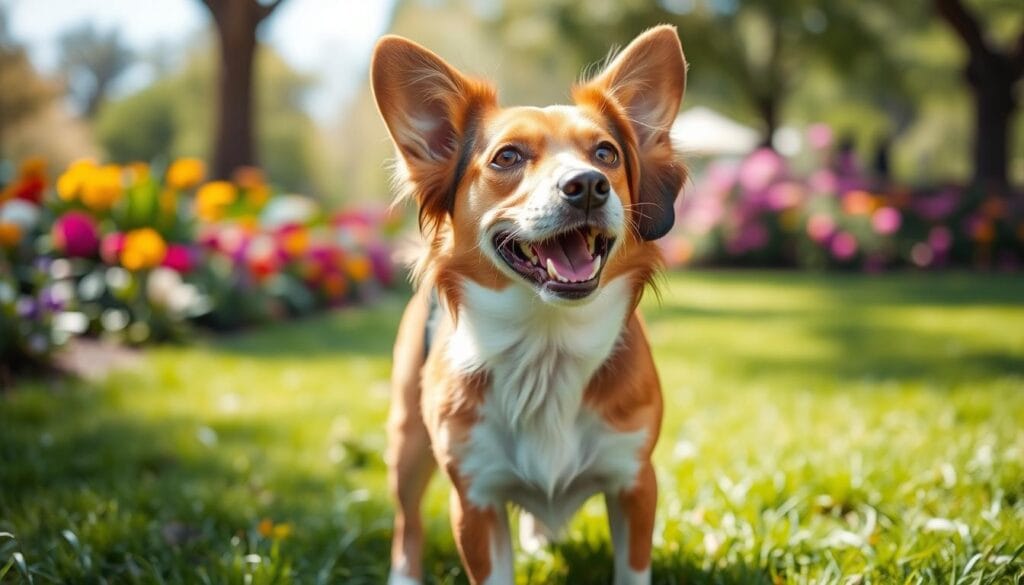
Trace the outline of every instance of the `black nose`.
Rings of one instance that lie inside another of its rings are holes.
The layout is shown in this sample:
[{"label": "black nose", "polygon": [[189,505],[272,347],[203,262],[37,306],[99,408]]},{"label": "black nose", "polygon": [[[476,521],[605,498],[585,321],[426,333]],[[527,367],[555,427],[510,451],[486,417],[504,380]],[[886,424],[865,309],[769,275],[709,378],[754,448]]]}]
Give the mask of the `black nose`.
[{"label": "black nose", "polygon": [[610,185],[605,175],[595,170],[580,171],[576,170],[567,172],[558,180],[558,186],[565,200],[572,206],[586,210],[598,208],[605,203],[611,190]]}]

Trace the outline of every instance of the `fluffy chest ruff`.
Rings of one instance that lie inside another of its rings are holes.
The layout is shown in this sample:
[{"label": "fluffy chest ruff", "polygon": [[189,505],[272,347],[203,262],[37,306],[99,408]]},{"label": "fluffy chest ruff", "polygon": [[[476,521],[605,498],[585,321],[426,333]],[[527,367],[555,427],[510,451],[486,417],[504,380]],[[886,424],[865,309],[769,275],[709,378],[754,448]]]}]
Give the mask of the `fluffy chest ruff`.
[{"label": "fluffy chest ruff", "polygon": [[557,531],[588,497],[598,492],[616,492],[631,485],[640,466],[638,454],[646,439],[646,431],[618,432],[584,404],[584,392],[593,375],[618,346],[633,298],[627,278],[619,278],[605,286],[590,302],[582,305],[552,305],[541,302],[532,291],[514,285],[497,292],[471,283],[465,284],[457,321],[446,348],[446,359],[451,368],[465,375],[485,371],[489,382],[477,409],[475,421],[463,441],[450,446],[461,476],[466,478],[469,500],[483,507],[515,503],[542,521],[548,528]]}]

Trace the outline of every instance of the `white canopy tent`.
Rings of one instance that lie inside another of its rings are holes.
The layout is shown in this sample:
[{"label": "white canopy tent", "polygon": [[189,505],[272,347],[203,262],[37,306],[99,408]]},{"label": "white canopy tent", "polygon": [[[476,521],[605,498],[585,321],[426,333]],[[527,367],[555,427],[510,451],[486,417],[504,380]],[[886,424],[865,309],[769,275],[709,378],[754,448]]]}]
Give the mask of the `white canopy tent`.
[{"label": "white canopy tent", "polygon": [[683,111],[674,122],[671,132],[672,140],[689,154],[700,156],[744,156],[756,148],[761,140],[760,133],[754,129],[739,123],[707,107],[698,106]]}]

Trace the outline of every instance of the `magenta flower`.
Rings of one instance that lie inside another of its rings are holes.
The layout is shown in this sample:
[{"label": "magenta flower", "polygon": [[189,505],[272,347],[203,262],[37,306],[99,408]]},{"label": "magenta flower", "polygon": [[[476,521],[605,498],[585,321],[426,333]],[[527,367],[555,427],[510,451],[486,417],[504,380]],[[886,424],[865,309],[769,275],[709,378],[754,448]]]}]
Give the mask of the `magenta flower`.
[{"label": "magenta flower", "polygon": [[951,248],[953,241],[952,231],[947,226],[935,226],[930,230],[928,238],[928,244],[937,252],[942,253],[946,252]]},{"label": "magenta flower", "polygon": [[902,217],[899,211],[892,207],[881,207],[874,212],[871,219],[872,225],[875,231],[882,235],[891,235],[897,232],[901,226],[902,222]]},{"label": "magenta flower", "polygon": [[821,244],[830,238],[835,231],[836,227],[835,221],[829,215],[822,213],[816,213],[809,218],[806,229],[809,237],[814,241]]},{"label": "magenta flower", "polygon": [[845,231],[837,233],[831,243],[831,251],[833,256],[837,259],[843,261],[847,261],[853,258],[857,252],[858,248],[857,242],[853,235]]},{"label": "magenta flower", "polygon": [[189,246],[181,244],[169,244],[162,265],[175,271],[182,274],[190,272],[195,266],[195,257],[194,250]]},{"label": "magenta flower", "polygon": [[96,254],[99,244],[99,235],[95,222],[91,216],[81,211],[70,211],[59,218],[54,224],[52,234],[54,246],[58,251],[69,257],[90,257]]}]

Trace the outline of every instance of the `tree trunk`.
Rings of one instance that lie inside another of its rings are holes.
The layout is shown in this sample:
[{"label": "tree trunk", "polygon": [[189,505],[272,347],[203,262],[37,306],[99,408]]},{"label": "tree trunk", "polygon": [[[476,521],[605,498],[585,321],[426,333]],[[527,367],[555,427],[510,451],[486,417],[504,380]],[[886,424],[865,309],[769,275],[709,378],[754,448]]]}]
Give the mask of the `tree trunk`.
[{"label": "tree trunk", "polygon": [[253,68],[256,44],[256,28],[258,22],[250,8],[250,0],[228,0],[224,5],[224,13],[217,23],[221,60],[219,74],[219,92],[218,113],[212,174],[218,179],[228,178],[237,167],[258,164],[255,150],[253,124]]},{"label": "tree trunk", "polygon": [[764,95],[756,98],[758,111],[761,117],[764,127],[764,134],[761,145],[763,147],[774,148],[773,141],[774,135],[778,127],[778,121],[779,100],[776,95]]},{"label": "tree trunk", "polygon": [[1013,91],[1014,80],[1007,70],[1005,76],[998,68],[986,67],[984,73],[974,71],[977,67],[969,67],[968,76],[972,90],[975,113],[975,130],[973,146],[974,184],[985,189],[1004,193],[1009,186],[1008,171],[1010,123],[1017,105]]}]

